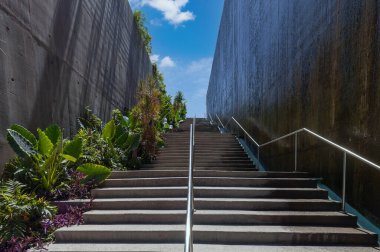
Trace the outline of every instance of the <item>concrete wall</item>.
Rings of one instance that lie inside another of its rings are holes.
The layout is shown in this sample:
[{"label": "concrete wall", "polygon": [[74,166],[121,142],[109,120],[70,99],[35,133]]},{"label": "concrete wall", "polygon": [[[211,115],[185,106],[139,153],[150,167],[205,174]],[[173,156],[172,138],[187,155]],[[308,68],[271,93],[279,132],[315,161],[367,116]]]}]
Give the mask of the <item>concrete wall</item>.
[{"label": "concrete wall", "polygon": [[126,0],[1,0],[0,6],[0,168],[12,153],[6,142],[5,130],[13,123],[19,123],[31,129],[42,128],[53,122],[58,123],[64,127],[66,134],[73,133],[76,127],[76,119],[86,106],[90,106],[102,119],[109,119],[112,108],[130,108],[135,102],[135,94],[137,82],[151,72],[151,64],[133,19],[131,8]]},{"label": "concrete wall", "polygon": [[[207,96],[207,111],[212,114],[218,113],[225,120],[234,115],[260,143],[303,127],[307,127],[380,164],[380,0],[352,0],[348,1],[328,0],[226,0],[222,18]],[[380,171],[379,171],[348,158],[348,201],[375,220],[380,217]],[[315,140],[302,134],[301,139],[299,166],[317,176],[324,176],[327,184],[339,193],[341,186],[342,154]],[[261,154],[268,169],[292,169],[294,165],[293,152],[294,138],[263,149]]]}]

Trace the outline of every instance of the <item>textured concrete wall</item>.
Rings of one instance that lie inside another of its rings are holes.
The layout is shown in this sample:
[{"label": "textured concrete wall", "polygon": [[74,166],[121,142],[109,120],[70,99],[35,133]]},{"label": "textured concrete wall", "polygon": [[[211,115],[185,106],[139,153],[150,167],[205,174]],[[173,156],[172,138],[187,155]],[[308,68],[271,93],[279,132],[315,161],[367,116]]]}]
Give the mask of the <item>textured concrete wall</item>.
[{"label": "textured concrete wall", "polygon": [[[380,164],[380,0],[352,0],[348,1],[328,0],[226,0],[222,18],[207,96],[207,109],[209,113],[217,113],[226,120],[233,114],[260,143],[302,127],[307,127]],[[350,202],[373,218],[380,217],[380,172],[354,161],[348,158],[348,197]],[[303,135],[300,140],[301,146],[299,165],[302,169],[327,178],[323,181],[339,192],[341,187],[342,153]],[[293,156],[294,140],[290,139],[264,149],[260,153],[269,169],[292,169],[294,162]]]},{"label": "textured concrete wall", "polygon": [[0,5],[0,144],[0,168],[11,154],[5,138],[5,129],[13,123],[19,123],[31,129],[46,126],[50,123],[55,122],[63,126],[67,135],[75,130],[76,119],[86,106],[93,108],[94,112],[104,119],[108,119],[113,108],[131,107],[135,102],[135,94],[137,82],[151,72],[151,64],[134,21],[132,12],[127,0],[1,0]]}]

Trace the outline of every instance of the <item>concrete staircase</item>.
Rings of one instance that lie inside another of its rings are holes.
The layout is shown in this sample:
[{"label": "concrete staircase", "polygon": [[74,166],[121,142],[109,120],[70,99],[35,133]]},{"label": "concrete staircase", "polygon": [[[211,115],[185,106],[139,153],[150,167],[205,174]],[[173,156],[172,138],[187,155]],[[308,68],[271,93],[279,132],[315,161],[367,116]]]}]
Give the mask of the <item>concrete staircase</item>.
[{"label": "concrete staircase", "polygon": [[[376,246],[377,236],[356,226],[356,217],[340,212],[340,203],[328,200],[327,191],[317,188],[317,180],[301,172],[258,172],[233,135],[225,134],[221,135],[216,127],[203,120],[198,120],[195,140],[196,144],[194,182],[195,189],[194,242],[194,251],[232,251],[236,249],[243,251],[372,251],[371,246]],[[137,171],[114,172],[101,188],[93,190],[93,209],[84,215],[85,224],[56,230],[56,243],[49,246],[49,251],[183,251],[186,208],[189,136],[188,128],[190,120],[182,124],[181,131],[165,135],[166,147],[160,151],[157,160]]]}]

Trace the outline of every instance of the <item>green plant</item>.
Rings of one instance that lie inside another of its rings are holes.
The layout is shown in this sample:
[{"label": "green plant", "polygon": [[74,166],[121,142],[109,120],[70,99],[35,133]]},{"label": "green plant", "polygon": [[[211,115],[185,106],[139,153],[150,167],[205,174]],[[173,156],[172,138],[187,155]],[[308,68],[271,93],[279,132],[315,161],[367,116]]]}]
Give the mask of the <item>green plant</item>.
[{"label": "green plant", "polygon": [[77,172],[81,172],[87,176],[83,179],[83,183],[87,183],[88,182],[93,181],[97,184],[101,183],[111,174],[111,170],[106,167],[99,165],[87,163],[82,165],[77,168]]},{"label": "green plant", "polygon": [[113,170],[123,170],[127,168],[136,168],[139,164],[136,153],[141,143],[141,135],[139,131],[132,129],[131,122],[128,117],[125,116],[117,109],[113,111],[111,120],[106,123],[101,131],[94,130],[91,128],[81,128],[76,136],[81,139],[83,144],[83,156],[80,161],[84,163],[86,162],[105,166],[110,168]]},{"label": "green plant", "polygon": [[148,30],[144,24],[145,20],[145,17],[143,13],[139,10],[135,10],[133,14],[134,15],[134,19],[136,23],[141,36],[145,47],[148,54],[151,54],[152,50],[151,42],[152,38],[148,31]]},{"label": "green plant", "polygon": [[100,132],[102,127],[102,123],[101,119],[94,115],[94,114],[87,106],[82,116],[78,118],[78,123],[81,129],[82,128],[90,129]]},{"label": "green plant", "polygon": [[178,91],[175,96],[174,99],[173,104],[173,108],[175,112],[176,116],[176,118],[180,120],[184,120],[186,117],[187,112],[186,105],[186,101],[185,101],[183,93],[180,91]]},{"label": "green plant", "polygon": [[[84,144],[80,135],[71,140],[62,140],[62,130],[57,125],[51,125],[44,131],[37,129],[38,135],[38,139],[28,130],[19,125],[12,125],[11,129],[8,129],[8,140],[12,147],[19,156],[13,159],[7,164],[5,172],[5,178],[17,180],[25,184],[29,192],[35,192],[42,196],[52,197],[56,194],[55,192],[65,188],[70,183],[72,171],[77,165],[84,165],[86,158],[83,158],[83,146]],[[96,169],[91,172],[100,178],[104,174],[104,170],[99,170],[99,174],[95,174]],[[100,138],[98,133],[95,138]],[[85,144],[93,145],[93,142]],[[90,155],[96,155],[96,153],[90,153]],[[109,148],[106,145],[104,149]]]},{"label": "green plant", "polygon": [[19,156],[10,162],[6,167],[6,175],[10,178],[16,179],[26,184],[33,191],[41,190],[50,192],[60,187],[66,178],[66,167],[69,162],[75,162],[80,157],[82,152],[80,139],[75,139],[72,141],[64,141],[62,138],[62,130],[56,125],[51,125],[44,130],[37,129],[38,139],[28,130],[20,125],[14,124],[8,131],[7,138],[9,143],[13,149]]},{"label": "green plant", "polygon": [[131,114],[131,120],[134,127],[141,129],[142,135],[142,144],[143,158],[149,161],[155,156],[156,152],[157,143],[162,142],[160,135],[159,127],[158,126],[160,122],[160,92],[153,77],[149,76],[146,81],[141,81],[139,87],[137,94],[138,102],[136,106],[132,109]]},{"label": "green plant", "polygon": [[41,229],[41,220],[48,218],[52,218],[56,212],[56,208],[52,206],[42,198],[37,198],[33,195],[26,194],[24,190],[26,187],[19,182],[10,180],[0,185],[0,241],[3,242],[11,239],[15,237],[20,237],[31,236],[35,232]]},{"label": "green plant", "polygon": [[173,107],[171,101],[171,96],[167,94],[163,76],[158,69],[157,64],[154,63],[152,66],[152,73],[155,83],[156,81],[156,86],[160,92],[159,99],[160,104],[160,108],[159,117],[160,117],[158,126],[160,131],[164,132],[169,130],[171,125],[173,121],[172,110],[173,112]]}]

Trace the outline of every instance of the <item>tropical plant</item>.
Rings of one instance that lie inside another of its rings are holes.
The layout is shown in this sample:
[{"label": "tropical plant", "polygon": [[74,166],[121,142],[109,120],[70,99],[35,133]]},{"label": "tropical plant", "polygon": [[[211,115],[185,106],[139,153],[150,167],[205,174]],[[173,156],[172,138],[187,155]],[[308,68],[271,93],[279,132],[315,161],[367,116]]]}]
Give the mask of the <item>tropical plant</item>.
[{"label": "tropical plant", "polygon": [[27,184],[32,191],[36,191],[40,190],[50,192],[60,187],[62,183],[66,178],[66,164],[70,162],[75,162],[81,155],[81,143],[79,138],[72,141],[63,141],[62,136],[62,130],[56,125],[51,125],[44,131],[37,128],[38,139],[29,131],[20,125],[14,124],[8,130],[7,139],[14,151],[18,154],[18,158],[14,159],[7,165],[6,174],[10,177],[18,180]]},{"label": "tropical plant", "polygon": [[125,116],[117,109],[113,111],[111,120],[105,124],[102,130],[98,131],[91,128],[82,127],[79,131],[77,135],[83,142],[83,155],[81,161],[83,163],[87,162],[105,166],[110,168],[113,170],[123,170],[127,168],[136,168],[139,164],[137,150],[141,142],[141,135],[139,131],[132,130],[131,123],[128,117]]},{"label": "tropical plant", "polygon": [[133,127],[141,129],[142,135],[142,146],[141,146],[143,154],[142,155],[144,159],[148,161],[155,157],[157,145],[162,143],[158,126],[160,122],[160,92],[153,77],[148,75],[147,81],[140,81],[139,88],[137,93],[138,103],[132,110],[130,115]]},{"label": "tropical plant", "polygon": [[178,119],[180,120],[178,121],[184,120],[186,117],[187,110],[186,107],[186,101],[185,101],[183,93],[180,91],[178,91],[175,96],[174,99],[173,104],[173,108],[175,112],[177,120]]},{"label": "tropical plant", "polygon": [[160,114],[159,125],[159,130],[164,132],[169,130],[170,128],[171,123],[173,122],[173,118],[172,114],[173,108],[171,101],[171,97],[168,93],[167,95],[166,87],[163,76],[158,69],[157,64],[153,63],[155,64],[152,64],[152,74],[154,79],[156,83],[156,85],[160,92],[159,98],[160,106],[160,111],[159,116]]},{"label": "tropical plant", "polygon": [[152,50],[151,42],[152,38],[148,31],[148,30],[144,24],[145,20],[145,17],[143,13],[139,10],[135,10],[133,14],[134,14],[134,18],[145,47],[148,54],[151,54]]},{"label": "tropical plant", "polygon": [[88,107],[86,107],[84,112],[82,116],[78,118],[78,123],[81,129],[82,128],[90,129],[100,132],[102,127],[102,120],[96,116],[94,114],[90,108]]},{"label": "tropical plant", "polygon": [[51,125],[44,131],[37,129],[38,135],[38,140],[30,131],[19,125],[13,125],[8,131],[7,138],[12,148],[19,156],[12,160],[6,165],[5,174],[5,178],[17,180],[25,184],[30,192],[35,192],[39,195],[49,197],[53,197],[57,191],[62,190],[70,180],[70,175],[78,162],[82,158],[83,150],[83,143],[81,137],[76,137],[72,140],[62,140],[62,130],[56,125]]},{"label": "tropical plant", "polygon": [[0,185],[0,241],[3,242],[19,237],[33,236],[35,231],[41,230],[41,220],[48,218],[52,218],[56,212],[56,208],[52,206],[42,198],[37,198],[33,195],[26,194],[24,190],[26,187],[17,181],[10,180]]}]

